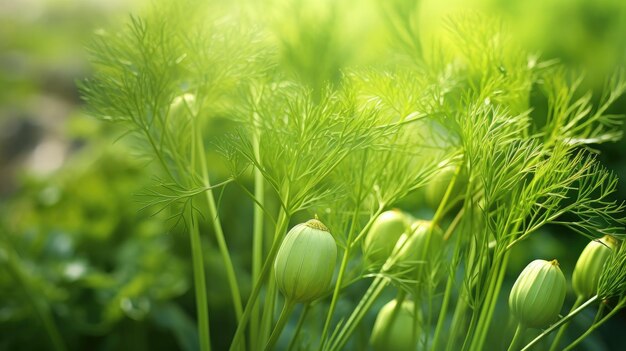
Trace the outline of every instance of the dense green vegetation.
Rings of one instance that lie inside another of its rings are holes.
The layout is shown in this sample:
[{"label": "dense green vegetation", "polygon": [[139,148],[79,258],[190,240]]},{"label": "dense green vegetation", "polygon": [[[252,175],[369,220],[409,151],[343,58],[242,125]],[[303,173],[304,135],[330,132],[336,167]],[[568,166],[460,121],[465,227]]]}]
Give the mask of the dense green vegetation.
[{"label": "dense green vegetation", "polygon": [[[0,23],[5,50],[0,79],[3,110],[0,185],[0,349],[66,350],[171,349],[371,349],[446,350],[521,349],[530,343],[537,349],[614,350],[620,342],[613,332],[625,326],[619,314],[626,302],[625,198],[624,123],[626,76],[620,68],[625,56],[626,6],[620,2],[474,1],[467,4],[402,1],[240,1],[229,4],[190,0],[177,3],[160,0],[133,15],[92,22],[105,9],[85,6],[83,18],[75,20],[67,5],[50,3],[50,13],[37,20],[17,16]],[[557,306],[562,297],[535,299],[538,291],[565,291],[565,304]],[[594,246],[576,266],[579,254],[590,241],[601,238],[610,245]],[[37,58],[16,67],[23,52]],[[20,35],[8,36],[13,27],[21,28]],[[537,258],[546,264],[525,267]]]}]

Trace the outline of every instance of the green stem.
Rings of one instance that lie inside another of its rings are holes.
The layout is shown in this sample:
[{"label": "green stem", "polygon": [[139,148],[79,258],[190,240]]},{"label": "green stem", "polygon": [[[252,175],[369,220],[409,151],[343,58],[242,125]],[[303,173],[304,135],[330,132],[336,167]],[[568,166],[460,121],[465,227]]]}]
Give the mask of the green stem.
[{"label": "green stem", "polygon": [[[434,334],[433,338],[433,342],[432,349],[437,350],[440,338],[441,331],[444,329],[444,323],[446,319],[448,307],[452,294],[452,290],[454,283],[454,278],[456,263],[451,264],[452,270],[450,273],[451,275],[447,281],[441,308]],[[455,252],[454,257],[460,257],[461,240],[462,236],[457,234],[457,239],[455,247]],[[451,225],[456,226],[456,218]],[[458,213],[462,215],[463,210]]]},{"label": "green stem", "polygon": [[[455,171],[447,187],[443,197],[433,217],[430,230],[432,231],[437,224],[443,217],[448,200],[456,183],[458,176],[460,173],[462,166],[458,166]],[[432,349],[435,350],[438,343],[440,333],[445,317],[452,289],[452,283],[453,279],[448,279],[441,308],[440,313],[435,330]],[[432,309],[429,307],[427,324],[429,327],[432,314]],[[425,335],[425,345],[428,345],[428,339],[430,332],[426,332]],[[451,224],[455,226],[460,217],[457,215]],[[424,250],[429,247],[430,236],[429,234]],[[458,245],[455,245],[455,251],[458,251]],[[429,306],[432,304],[432,299],[429,299]],[[423,252],[421,257],[425,257],[425,252]],[[458,213],[462,214],[462,210]]]},{"label": "green stem", "polygon": [[[413,313],[411,333],[411,339],[412,345],[418,345],[420,327],[420,323],[422,323],[420,311],[421,311],[421,303],[419,300],[415,299],[413,306]],[[404,294],[400,295],[401,292],[399,292],[399,296],[402,296],[404,299]]]},{"label": "green stem", "polygon": [[[275,307],[278,290],[275,282],[275,278],[273,274],[270,274],[267,278],[267,286],[265,294],[265,299],[263,312],[261,316],[261,323],[256,342],[259,345],[263,345],[266,343],[270,336],[272,325],[275,313]],[[273,239],[273,243],[277,242],[282,243],[282,233],[277,232]],[[279,222],[286,216],[286,211],[281,208],[279,215]]]},{"label": "green stem", "polygon": [[492,271],[492,275],[490,279],[489,287],[486,299],[483,305],[478,323],[478,326],[475,332],[475,337],[470,345],[470,350],[483,350],[483,348],[486,337],[493,315],[504,277],[509,257],[510,251],[506,251],[501,259]]},{"label": "green stem", "polygon": [[304,306],[297,323],[294,334],[291,340],[287,349],[287,350],[291,350],[295,348],[295,345],[298,338],[303,325],[307,315],[310,310],[311,305],[308,303],[304,305]]},{"label": "green stem", "polygon": [[[335,310],[342,286],[343,281],[348,264],[352,246],[348,244],[344,252],[339,270],[338,277],[334,288],[330,306],[328,311],[320,340],[319,350],[323,349],[332,318],[332,316]],[[362,233],[366,233],[384,208],[381,205],[374,214],[370,218],[368,222],[357,236],[360,238]],[[352,222],[353,228],[356,226],[358,215],[358,211],[355,211]],[[352,238],[350,234],[348,241],[350,243]]]},{"label": "green stem", "polygon": [[350,246],[348,245],[344,251],[336,283],[334,288],[330,306],[328,311],[321,336],[318,350],[322,350],[324,346],[332,317],[337,303],[341,286],[346,269],[348,264],[350,251]]},{"label": "green stem", "polygon": [[451,180],[447,187],[443,197],[432,219],[432,223],[431,230],[437,225],[446,213],[446,205],[454,187],[456,183],[458,176],[460,173],[462,166],[457,166]]},{"label": "green stem", "polygon": [[[553,341],[549,351],[557,351],[560,341],[565,333],[566,330],[569,325],[569,321],[568,323],[564,323],[560,328],[555,337]],[[572,306],[568,315],[575,311],[578,306],[584,301],[584,297],[582,296],[578,296],[576,300]]]},{"label": "green stem", "polygon": [[380,276],[377,276],[372,283],[363,297],[338,334],[336,339],[329,348],[329,350],[343,350],[346,343],[356,327],[360,322],[375,301],[382,292],[388,283],[385,279]]},{"label": "green stem", "polygon": [[197,137],[196,142],[199,154],[204,186],[208,189],[205,192],[210,217],[212,222],[215,235],[218,246],[226,272],[227,279],[229,286],[237,320],[239,323],[243,313],[240,291],[231,257],[225,239],[213,192],[211,186],[210,180],[206,163],[206,156],[201,137]]},{"label": "green stem", "polygon": [[593,332],[601,325],[603,324],[609,319],[618,311],[615,310],[617,309],[613,310],[603,318],[597,323],[593,324],[589,329],[573,342],[563,349],[563,351],[568,351],[572,350]]},{"label": "green stem", "polygon": [[265,347],[266,351],[272,350],[278,340],[278,339],[284,328],[295,305],[295,303],[289,300],[285,300],[283,307],[278,320]]},{"label": "green stem", "polygon": [[270,336],[272,328],[272,324],[275,314],[275,310],[277,295],[277,289],[275,279],[273,274],[270,274],[267,280],[267,287],[265,293],[265,299],[263,308],[263,312],[261,315],[261,322],[259,332],[256,341],[257,345],[262,345],[266,343]]},{"label": "green stem", "polygon": [[[259,168],[255,166],[254,171],[254,192],[255,202],[254,209],[253,232],[252,263],[252,281],[257,281],[260,275],[262,265],[263,247],[263,238],[264,215],[263,209],[265,197],[265,187],[263,175]],[[253,306],[250,323],[250,340],[257,340],[258,331],[259,306],[257,302]],[[255,158],[260,161],[259,137],[258,133],[254,133],[253,138],[253,145]],[[257,113],[254,113],[253,119],[256,123],[259,117]]]},{"label": "green stem", "polygon": [[450,328],[453,334],[448,337],[448,341],[446,347],[446,351],[451,351],[456,349],[457,336],[459,332],[465,329],[460,326],[465,323],[465,311],[467,310],[466,295],[464,288],[463,288],[458,299],[457,300],[454,313],[452,318],[452,322]]},{"label": "green stem", "polygon": [[375,221],[378,216],[382,213],[384,208],[384,204],[381,204],[376,211],[370,218],[364,227],[349,245],[350,248],[352,248],[359,243],[361,239],[365,236]]},{"label": "green stem", "polygon": [[190,240],[192,253],[193,271],[195,291],[198,323],[198,331],[200,342],[200,349],[203,351],[211,351],[210,339],[209,318],[206,283],[202,246],[196,217],[192,215],[191,225],[189,229]]},{"label": "green stem", "polygon": [[621,303],[613,309],[606,316],[596,323],[595,323],[583,334],[573,342],[562,351],[567,351],[571,350],[575,347],[587,337],[594,331],[608,320],[620,310],[624,307],[624,303]]},{"label": "green stem", "polygon": [[595,317],[594,318],[593,324],[597,323],[602,315],[607,304],[605,302],[601,302],[599,305],[598,310]]},{"label": "green stem", "polygon": [[519,346],[523,343],[523,339],[524,333],[526,329],[520,322],[517,327],[513,338],[508,349],[508,351],[516,351],[521,347]]},{"label": "green stem", "polygon": [[566,316],[554,324],[544,331],[529,343],[521,350],[525,351],[528,350],[542,339],[561,326],[567,323],[574,317],[584,309],[593,303],[598,299],[597,294],[578,307],[574,309]]},{"label": "green stem", "polygon": [[[274,259],[282,242],[275,239],[266,258],[260,275],[254,285],[252,291],[245,308],[241,319],[238,324],[237,328],[230,347],[231,351],[239,348],[240,347],[243,335],[252,310],[252,307],[256,302],[259,296],[263,283],[268,276],[272,268]],[[275,233],[275,237],[282,237],[289,223],[290,215],[286,215],[280,217],[277,223]]]},{"label": "green stem", "polygon": [[157,146],[154,140],[154,139],[150,133],[149,129],[145,128],[142,128],[142,129],[148,140],[160,164],[164,171],[168,174],[169,178],[175,181],[177,180],[177,179],[171,171],[167,163],[163,158],[161,152],[161,151]]}]

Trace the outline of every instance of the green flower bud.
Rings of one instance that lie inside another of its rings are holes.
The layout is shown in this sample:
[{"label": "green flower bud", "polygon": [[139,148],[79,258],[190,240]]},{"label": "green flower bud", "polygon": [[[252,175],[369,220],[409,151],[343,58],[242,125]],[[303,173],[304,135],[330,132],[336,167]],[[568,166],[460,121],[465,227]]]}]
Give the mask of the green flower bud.
[{"label": "green flower bud", "polygon": [[[441,202],[458,166],[454,165],[447,165],[440,170],[435,176],[435,178],[425,187],[425,199],[428,206],[434,209],[438,208],[438,207]],[[449,198],[448,202],[459,196],[463,195],[462,193],[467,186],[468,179],[465,172],[461,172],[458,176]]]},{"label": "green flower bud", "polygon": [[[441,252],[444,243],[442,231],[437,227],[431,229],[432,221],[416,220],[411,226],[410,235],[405,235],[398,241],[398,245],[403,245],[400,249],[398,255],[398,262],[409,263],[414,264],[437,258]],[[407,243],[402,244],[403,240]]]},{"label": "green flower bud", "polygon": [[337,253],[337,248],[334,238],[320,221],[314,219],[293,227],[287,234],[279,249],[274,263],[274,267],[277,285],[284,296],[294,302],[307,302],[318,298],[328,291],[333,275]]},{"label": "green flower bud", "polygon": [[379,351],[393,350],[396,351],[412,351],[416,349],[415,339],[413,339],[413,333],[418,333],[419,323],[416,324],[414,320],[415,305],[412,301],[406,300],[397,309],[397,300],[394,299],[383,306],[377,316],[372,332],[370,341],[374,350]]},{"label": "green flower bud", "polygon": [[564,276],[559,267],[557,260],[553,260],[549,262],[544,260],[534,260],[522,271],[514,284],[509,297],[509,306],[513,314],[522,326],[534,328],[541,328],[546,326],[555,320],[558,316],[563,305],[566,292],[566,281]]},{"label": "green flower bud", "polygon": [[402,212],[398,210],[391,210],[382,213],[376,218],[363,242],[363,251],[365,259],[367,263],[378,267],[383,264],[391,254],[398,240],[402,234],[406,232],[410,225],[408,217]]},{"label": "green flower bud", "polygon": [[582,298],[589,298],[597,293],[598,283],[602,269],[605,263],[610,256],[613,250],[617,249],[617,241],[612,237],[607,235],[598,240],[591,241],[583,250],[576,264],[572,277],[572,283],[575,293]]}]

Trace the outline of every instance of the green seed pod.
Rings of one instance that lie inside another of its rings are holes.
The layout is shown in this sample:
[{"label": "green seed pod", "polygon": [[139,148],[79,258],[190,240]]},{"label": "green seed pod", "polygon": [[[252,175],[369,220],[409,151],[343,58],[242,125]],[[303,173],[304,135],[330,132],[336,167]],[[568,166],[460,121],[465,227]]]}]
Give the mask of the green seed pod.
[{"label": "green seed pod", "polygon": [[406,232],[410,225],[409,218],[402,212],[398,210],[392,210],[381,213],[372,225],[367,235],[364,239],[363,246],[363,252],[366,262],[371,265],[378,267],[383,264],[391,254],[398,240],[402,234]]},{"label": "green seed pod", "polygon": [[514,284],[509,297],[509,306],[513,314],[521,325],[526,327],[537,328],[545,327],[557,318],[564,302],[567,287],[565,278],[559,267],[557,259],[549,262],[544,260],[534,260],[522,271]]},{"label": "green seed pod", "polygon": [[314,219],[293,227],[287,234],[277,254],[274,266],[277,285],[284,296],[294,302],[307,302],[318,298],[328,291],[333,275],[337,253],[337,248],[334,238],[320,221]]},{"label": "green seed pod", "polygon": [[418,333],[419,323],[415,323],[414,318],[415,306],[413,302],[408,300],[403,301],[400,307],[396,310],[397,300],[394,299],[383,306],[377,316],[371,335],[370,342],[374,350],[379,351],[393,350],[398,351],[412,351],[416,349],[416,345],[413,332]]},{"label": "green seed pod", "polygon": [[617,241],[612,237],[607,235],[600,239],[592,241],[584,248],[576,264],[572,277],[572,283],[575,293],[582,298],[589,298],[597,293],[598,283],[603,266],[612,253],[617,247]]},{"label": "green seed pod", "polygon": [[[449,185],[458,167],[455,165],[447,165],[440,170],[435,176],[435,178],[425,187],[425,199],[428,206],[434,209],[437,209],[442,200]],[[458,176],[448,201],[450,201],[459,196],[463,195],[462,193],[467,186],[468,179],[465,172],[461,172]]]},{"label": "green seed pod", "polygon": [[[437,227],[431,229],[432,221],[416,220],[411,226],[410,235],[405,234],[402,239],[398,241],[398,245],[402,245],[398,254],[398,262],[407,263],[415,263],[433,259],[438,257],[441,252],[444,243],[442,231]],[[404,240],[408,241],[403,246],[402,243]]]}]

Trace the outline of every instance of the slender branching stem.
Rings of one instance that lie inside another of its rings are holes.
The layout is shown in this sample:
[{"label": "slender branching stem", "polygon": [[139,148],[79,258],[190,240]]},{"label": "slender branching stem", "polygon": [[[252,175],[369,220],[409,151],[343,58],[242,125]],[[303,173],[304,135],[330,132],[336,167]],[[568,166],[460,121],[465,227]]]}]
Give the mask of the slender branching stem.
[{"label": "slender branching stem", "polygon": [[[241,319],[238,324],[237,328],[230,347],[230,351],[239,349],[243,346],[241,344],[245,329],[251,314],[252,307],[256,302],[259,297],[264,282],[271,271],[275,257],[280,247],[281,241],[279,240],[274,240],[269,252],[264,262],[260,275],[254,285],[252,291],[245,308]],[[290,218],[290,214],[285,211],[285,215],[279,217],[276,227],[274,237],[282,237],[288,225]]]},{"label": "slender branching stem", "polygon": [[[569,321],[568,323],[563,324],[560,328],[555,337],[550,348],[550,351],[557,351],[560,341],[565,333],[565,332],[569,325]],[[569,313],[571,314],[584,301],[584,297],[579,295],[572,306]]]},{"label": "slender branching stem", "polygon": [[592,324],[594,324],[598,322],[602,316],[607,305],[608,304],[604,301],[602,301],[599,305],[597,312],[594,318],[594,320]]},{"label": "slender branching stem", "polygon": [[551,333],[558,328],[566,324],[579,313],[590,305],[594,303],[598,299],[597,294],[584,303],[577,308],[573,308],[571,312],[566,316],[554,324],[544,331],[524,347],[522,350],[525,351],[529,350],[529,349],[545,337]]},{"label": "slender branching stem", "polygon": [[204,186],[208,189],[205,192],[209,213],[220,253],[224,265],[236,316],[237,321],[241,320],[243,311],[240,291],[233,263],[225,240],[224,235],[211,184],[206,163],[206,157],[201,137],[197,137],[196,142],[200,159],[200,164]]},{"label": "slender branching stem", "polygon": [[377,276],[374,280],[357,306],[344,325],[332,344],[325,348],[327,350],[343,350],[345,345],[357,326],[375,301],[380,295],[384,289],[388,284],[387,280],[381,276]]},{"label": "slender branching stem", "polygon": [[331,300],[331,302],[324,325],[320,340],[320,342],[318,350],[322,350],[324,346],[329,327],[332,319],[332,316],[334,312],[341,288],[341,282],[343,279],[348,263],[350,255],[350,249],[349,244],[344,251],[337,279],[337,281],[333,290],[333,294]]},{"label": "slender branching stem", "polygon": [[[454,271],[451,271],[452,276],[448,278],[445,289],[443,299],[434,333],[432,349],[435,350],[437,349],[440,336],[447,313],[448,305],[451,297],[454,278]],[[452,192],[458,178],[461,169],[460,165],[456,170],[447,188],[437,212],[441,209],[444,208],[447,201]],[[444,240],[447,240],[451,234],[447,234],[452,232],[460,220],[465,210],[461,209],[455,217],[444,235]],[[455,247],[455,252],[454,257],[458,257],[460,252],[461,243],[460,239],[461,235],[458,235]],[[456,267],[456,263],[454,262],[449,266]],[[434,218],[438,218],[436,213]]]},{"label": "slender branching stem", "polygon": [[[264,218],[265,186],[263,175],[258,166],[254,168],[254,196],[255,202],[254,207],[252,261],[252,281],[256,281],[259,277],[262,266],[264,235],[263,237]],[[254,303],[250,323],[250,340],[257,340],[258,330],[259,307],[257,303]],[[253,151],[256,159],[260,163],[259,135],[255,132],[253,135]],[[259,115],[255,112],[253,116],[256,123]]]},{"label": "slender branching stem", "polygon": [[465,330],[464,324],[465,322],[467,306],[466,299],[466,291],[463,287],[456,302],[455,310],[452,319],[451,325],[449,329],[453,333],[448,337],[448,341],[446,345],[446,351],[450,351],[457,350],[456,346],[457,340],[457,335]]},{"label": "slender branching stem", "polygon": [[[456,262],[452,262],[450,274],[447,280],[439,315],[433,338],[432,350],[437,350],[442,332],[444,328],[444,324],[447,316],[448,307],[452,296],[452,292],[455,280],[454,278],[456,265]],[[455,251],[453,257],[457,258],[460,257],[461,243],[462,236],[458,234],[455,246]],[[450,225],[450,227],[455,227],[464,212],[462,209]],[[447,232],[451,232],[451,228],[448,228]]]},{"label": "slender branching stem", "polygon": [[567,351],[571,350],[575,347],[598,328],[607,321],[620,311],[620,310],[626,306],[626,299],[622,298],[618,304],[618,305],[613,308],[608,314],[598,321],[589,327],[586,332],[562,350]]},{"label": "slender branching stem", "polygon": [[296,325],[295,330],[288,347],[287,350],[293,350],[295,347],[303,325],[306,318],[310,309],[311,305],[312,304],[308,303],[304,305],[299,318]]},{"label": "slender branching stem", "polygon": [[478,321],[477,327],[473,334],[473,339],[470,345],[470,350],[482,350],[495,308],[506,270],[510,251],[507,251],[503,254],[501,259],[496,261],[490,275],[487,294],[482,306]]},{"label": "slender branching stem", "polygon": [[520,346],[523,342],[524,333],[526,329],[521,323],[518,323],[514,336],[509,346],[508,351],[517,351],[520,347]]},{"label": "slender branching stem", "polygon": [[287,323],[295,305],[293,301],[289,300],[285,300],[283,307],[278,320],[265,347],[265,351],[269,351],[273,349],[286,324]]},{"label": "slender branching stem", "polygon": [[[270,336],[275,311],[275,307],[277,296],[277,287],[275,282],[275,278],[273,274],[268,274],[266,286],[264,308],[261,317],[261,322],[259,331],[256,342],[260,345],[264,345]],[[273,245],[278,245],[282,242],[283,232],[276,232],[273,239]],[[278,218],[280,223],[282,218],[287,217],[287,212],[281,207]],[[275,257],[271,257],[271,262],[273,263]]]},{"label": "slender branching stem", "polygon": [[[344,277],[348,264],[350,256],[351,245],[347,244],[344,252],[339,270],[338,277],[334,288],[330,306],[328,311],[320,341],[319,350],[324,349],[323,348],[333,315],[342,287]],[[380,205],[377,210],[370,218],[357,237],[361,237],[364,232],[366,233],[384,208]],[[352,228],[356,227],[358,216],[358,211],[355,211],[352,223]],[[353,230],[349,236],[348,243],[351,243]]]},{"label": "slender branching stem", "polygon": [[206,279],[204,265],[203,251],[196,217],[191,213],[191,219],[189,227],[189,231],[192,256],[194,282],[196,299],[196,304],[198,323],[198,333],[200,341],[200,347],[201,351],[211,351],[209,321],[209,315],[207,297]]}]

